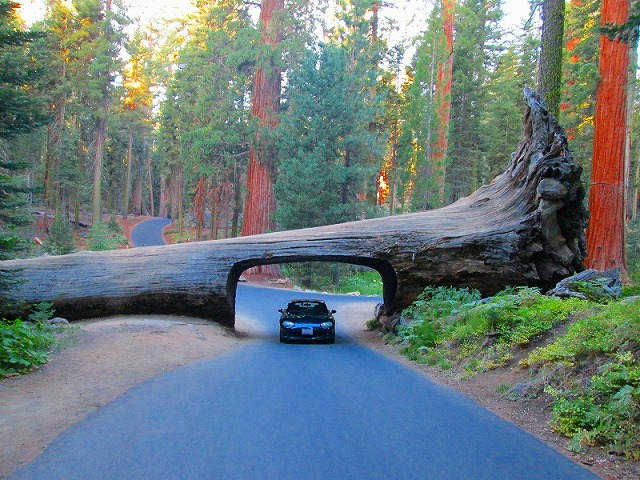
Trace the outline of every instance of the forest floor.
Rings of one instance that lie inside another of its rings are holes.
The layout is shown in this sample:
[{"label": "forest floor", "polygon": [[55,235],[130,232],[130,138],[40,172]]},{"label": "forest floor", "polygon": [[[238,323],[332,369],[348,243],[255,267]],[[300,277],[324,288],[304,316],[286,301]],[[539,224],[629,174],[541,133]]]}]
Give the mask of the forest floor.
[{"label": "forest floor", "polygon": [[[245,342],[242,332],[234,332],[201,319],[159,315],[155,316],[121,316],[73,322],[65,336],[66,347],[53,354],[47,364],[27,375],[6,378],[0,382],[0,430],[8,441],[0,442],[0,478],[34,459],[63,431],[141,382],[159,374],[202,359],[215,357]],[[503,418],[518,425],[555,449],[606,479],[617,480],[640,478],[640,462],[627,461],[602,449],[588,448],[579,455],[567,450],[567,439],[554,432],[550,426],[549,398],[512,401],[499,393],[499,386],[527,383],[527,372],[517,367],[499,369],[479,374],[469,379],[461,379],[459,375],[416,364],[399,353],[399,347],[384,344],[378,333],[365,331],[363,327],[368,318],[362,318],[362,325],[349,325],[350,333],[370,347],[473,399],[478,403]],[[134,226],[148,217],[130,217],[126,222],[120,221],[126,236]],[[249,278],[250,281],[266,282],[266,279]]]}]

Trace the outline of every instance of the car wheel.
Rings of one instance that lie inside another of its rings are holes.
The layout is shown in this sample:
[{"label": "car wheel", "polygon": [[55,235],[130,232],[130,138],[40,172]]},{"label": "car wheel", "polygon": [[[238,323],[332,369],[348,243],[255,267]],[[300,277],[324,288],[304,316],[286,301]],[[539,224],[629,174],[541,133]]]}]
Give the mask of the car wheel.
[{"label": "car wheel", "polygon": [[284,337],[282,333],[280,333],[280,343],[287,343],[287,339]]},{"label": "car wheel", "polygon": [[332,333],[328,340],[327,339],[327,344],[334,344],[335,342],[335,333]]}]

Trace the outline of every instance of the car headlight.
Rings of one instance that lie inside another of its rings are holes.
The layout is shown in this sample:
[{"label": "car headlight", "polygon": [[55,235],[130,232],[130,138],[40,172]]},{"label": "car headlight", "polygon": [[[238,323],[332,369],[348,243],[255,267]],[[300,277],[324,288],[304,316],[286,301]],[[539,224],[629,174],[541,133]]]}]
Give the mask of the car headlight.
[{"label": "car headlight", "polygon": [[280,324],[284,327],[287,328],[291,328],[295,327],[295,323],[290,321],[284,321]]},{"label": "car headlight", "polygon": [[321,327],[325,328],[329,328],[333,326],[332,322],[328,321],[320,324]]}]

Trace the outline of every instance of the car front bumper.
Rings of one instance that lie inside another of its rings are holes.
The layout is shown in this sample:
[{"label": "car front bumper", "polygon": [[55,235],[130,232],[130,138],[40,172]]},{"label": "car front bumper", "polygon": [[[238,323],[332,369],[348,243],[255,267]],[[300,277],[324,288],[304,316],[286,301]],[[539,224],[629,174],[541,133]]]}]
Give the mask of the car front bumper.
[{"label": "car front bumper", "polygon": [[322,327],[316,324],[297,324],[293,327],[284,327],[281,325],[280,330],[281,338],[290,341],[300,341],[313,342],[328,341],[335,338],[335,327],[327,327],[329,328]]}]

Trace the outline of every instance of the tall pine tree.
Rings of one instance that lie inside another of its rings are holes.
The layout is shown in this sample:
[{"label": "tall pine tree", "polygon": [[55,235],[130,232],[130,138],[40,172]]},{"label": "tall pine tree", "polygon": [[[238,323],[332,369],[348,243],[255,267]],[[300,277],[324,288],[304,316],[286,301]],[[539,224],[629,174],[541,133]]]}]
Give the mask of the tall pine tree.
[{"label": "tall pine tree", "polygon": [[[19,5],[11,0],[0,0],[0,77],[0,261],[13,257],[25,245],[15,233],[13,228],[30,223],[30,216],[23,209],[27,202],[26,194],[28,190],[23,178],[14,174],[27,165],[19,159],[14,158],[6,149],[6,142],[16,136],[30,132],[46,123],[48,118],[44,112],[44,106],[33,94],[33,88],[40,74],[35,58],[30,52],[31,44],[40,34],[22,29],[16,11]],[[0,269],[0,294],[2,307],[8,306],[9,300],[3,295],[12,282],[12,276],[7,272]]]}]

